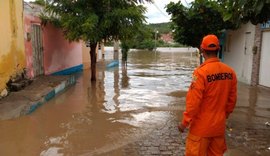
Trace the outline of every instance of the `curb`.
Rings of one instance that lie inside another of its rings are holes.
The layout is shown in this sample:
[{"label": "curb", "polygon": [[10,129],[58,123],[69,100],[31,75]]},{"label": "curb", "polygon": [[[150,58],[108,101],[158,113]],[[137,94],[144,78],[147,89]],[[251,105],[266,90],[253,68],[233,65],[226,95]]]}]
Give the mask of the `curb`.
[{"label": "curb", "polygon": [[25,115],[31,114],[32,113],[38,108],[56,96],[64,91],[68,88],[76,83],[76,80],[75,75],[71,75],[68,79],[62,82],[51,90],[43,97],[39,100],[27,106],[21,111],[20,116]]},{"label": "curb", "polygon": [[111,68],[119,66],[119,61],[117,60],[112,60],[111,62],[106,65],[107,70],[109,68]]}]

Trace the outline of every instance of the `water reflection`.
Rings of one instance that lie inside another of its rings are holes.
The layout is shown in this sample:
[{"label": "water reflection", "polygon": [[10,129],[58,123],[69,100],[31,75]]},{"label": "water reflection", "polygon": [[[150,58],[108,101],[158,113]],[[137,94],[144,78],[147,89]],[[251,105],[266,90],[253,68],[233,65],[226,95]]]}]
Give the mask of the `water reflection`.
[{"label": "water reflection", "polygon": [[[49,102],[30,115],[21,118],[5,121],[1,121],[0,128],[1,145],[0,147],[1,155],[42,155],[40,156],[54,155],[58,156],[65,155],[92,155],[105,153],[123,146],[149,134],[155,127],[159,127],[172,117],[171,111],[180,109],[175,104],[179,104],[180,98],[168,95],[171,92],[175,92],[181,90],[187,90],[187,84],[190,80],[190,76],[193,69],[189,60],[183,63],[186,60],[181,57],[188,57],[183,53],[167,54],[143,51],[131,52],[127,65],[120,65],[119,68],[106,69],[104,62],[100,62],[97,66],[97,82],[90,82],[90,73],[88,70],[83,72],[75,85],[65,92]],[[17,150],[12,150],[15,146]]]},{"label": "water reflection", "polygon": [[128,62],[122,62],[122,66],[121,70],[122,68],[121,81],[121,88],[124,89],[129,87],[130,83],[129,84],[129,79],[130,79],[128,75],[128,68],[126,63]]},{"label": "water reflection", "polygon": [[270,150],[269,152],[268,148],[270,143],[270,137],[269,128],[264,124],[270,120],[269,106],[268,103],[270,103],[270,89],[265,89],[261,87],[255,87],[249,86],[245,84],[239,83],[238,94],[238,99],[236,107],[234,112],[229,119],[228,124],[229,130],[227,130],[228,140],[229,144],[229,148],[228,155],[251,155],[249,156],[258,155],[269,155]]},{"label": "water reflection", "polygon": [[[151,134],[158,127],[162,127],[169,120],[175,118],[175,113],[179,114],[179,109],[184,109],[185,95],[190,83],[192,72],[197,63],[196,58],[191,57],[190,53],[164,52],[132,51],[129,56],[127,65],[121,65],[116,68],[106,69],[105,62],[99,62],[97,73],[97,82],[91,82],[89,70],[84,71],[77,81],[76,85],[49,102],[30,115],[15,119],[0,122],[0,155],[22,155],[33,156],[40,155],[44,156],[51,155],[96,155],[109,153],[126,145]],[[229,123],[233,129],[245,129],[248,122],[252,122],[251,127],[256,123],[261,123],[269,119],[269,93],[264,90],[249,89],[248,87],[240,87],[239,98],[236,111]],[[231,133],[236,136],[241,134]],[[120,156],[122,152],[115,154]]]}]

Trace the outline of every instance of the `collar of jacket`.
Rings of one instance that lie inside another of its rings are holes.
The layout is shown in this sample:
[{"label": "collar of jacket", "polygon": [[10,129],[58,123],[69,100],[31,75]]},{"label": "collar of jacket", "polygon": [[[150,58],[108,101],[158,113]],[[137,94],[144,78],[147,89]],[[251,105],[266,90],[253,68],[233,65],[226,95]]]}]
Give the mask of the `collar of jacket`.
[{"label": "collar of jacket", "polygon": [[216,62],[220,62],[220,60],[216,57],[212,58],[210,58],[205,61],[205,62],[200,65],[200,67],[201,67],[209,63]]}]

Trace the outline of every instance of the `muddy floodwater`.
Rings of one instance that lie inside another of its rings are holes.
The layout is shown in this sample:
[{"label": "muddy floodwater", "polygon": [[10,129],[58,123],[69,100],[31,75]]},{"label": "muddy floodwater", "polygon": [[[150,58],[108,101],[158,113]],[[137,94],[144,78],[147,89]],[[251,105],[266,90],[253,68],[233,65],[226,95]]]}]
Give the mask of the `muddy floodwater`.
[{"label": "muddy floodwater", "polygon": [[[104,61],[99,61],[97,67],[97,82],[90,82],[90,70],[84,70],[78,77],[76,84],[36,110],[32,114],[15,119],[0,121],[0,156],[63,156],[120,155],[184,155],[184,139],[186,133],[180,134],[175,127],[181,118],[181,114],[185,108],[185,96],[191,80],[192,71],[198,64],[198,59],[194,53],[167,50],[160,51],[131,51],[129,55],[127,66],[123,66],[120,61],[119,67],[107,68]],[[237,156],[270,155],[270,126],[266,126],[270,119],[270,90],[262,87],[251,87],[240,83],[239,86],[237,107],[227,123],[226,135],[228,144],[227,156]]]}]

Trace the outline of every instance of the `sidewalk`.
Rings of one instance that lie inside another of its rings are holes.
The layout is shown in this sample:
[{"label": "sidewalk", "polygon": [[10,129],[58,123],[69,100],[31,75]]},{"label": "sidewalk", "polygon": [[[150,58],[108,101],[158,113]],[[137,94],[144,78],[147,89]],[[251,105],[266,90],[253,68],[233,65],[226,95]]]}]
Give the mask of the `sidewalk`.
[{"label": "sidewalk", "polygon": [[17,92],[12,92],[6,97],[0,100],[0,120],[3,120],[15,118],[24,115],[29,114],[48,101],[64,90],[72,85],[76,83],[75,75],[71,75],[67,76],[42,76],[35,78],[35,80],[28,86],[22,90]]},{"label": "sidewalk", "polygon": [[[270,130],[270,126],[265,124],[270,122],[270,89],[259,86],[255,87],[239,82],[238,85],[238,97],[236,107],[233,113],[232,113],[227,121],[226,136],[226,140],[228,149],[224,155],[225,156],[253,156],[255,155],[270,156]],[[182,134],[179,133],[177,127],[178,123],[182,118],[182,110],[176,110],[172,119],[168,121],[162,126],[151,132],[150,135],[126,146],[122,148],[124,155],[135,156],[143,155],[146,156],[162,155],[175,156],[184,156],[185,150],[185,139],[189,130]]]}]

